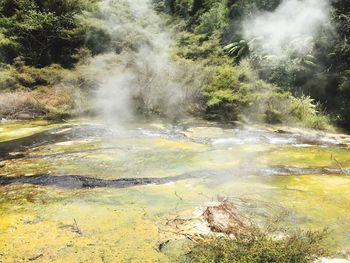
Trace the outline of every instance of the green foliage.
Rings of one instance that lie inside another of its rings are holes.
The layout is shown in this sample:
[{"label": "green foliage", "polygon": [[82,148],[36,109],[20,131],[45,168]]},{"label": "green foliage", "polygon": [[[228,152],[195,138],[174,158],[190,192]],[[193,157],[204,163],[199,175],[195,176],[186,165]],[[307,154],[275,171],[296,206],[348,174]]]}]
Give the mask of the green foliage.
[{"label": "green foliage", "polygon": [[0,71],[0,90],[14,90],[21,89],[19,90],[28,89],[35,89],[41,86],[51,86],[60,83],[69,73],[68,71],[63,69],[61,66],[53,64],[51,66],[39,69],[37,68],[23,65],[23,61],[17,60],[13,67],[9,65],[3,67]]},{"label": "green foliage", "polygon": [[290,263],[311,263],[321,257],[328,255],[328,251],[325,247],[324,241],[327,236],[326,231],[316,232],[301,232],[294,233],[283,238],[274,239],[267,234],[258,230],[253,234],[238,234],[233,240],[226,237],[219,237],[211,236],[200,239],[190,248],[190,252],[184,257],[183,262],[214,263]]},{"label": "green foliage", "polygon": [[[12,0],[5,0],[0,7],[0,57],[4,63],[12,63],[13,59],[20,56],[24,58],[25,62],[30,65],[41,67],[56,63],[66,67],[72,66],[76,62],[74,55],[78,49],[84,46],[88,30],[85,24],[81,23],[79,17],[84,11],[93,11],[94,1],[70,0],[56,0],[36,1],[22,0],[18,1]],[[99,48],[97,44],[97,39],[102,39],[104,43],[108,42],[108,38],[105,33],[100,30],[91,31],[87,43],[88,48],[90,48],[94,54],[101,52],[103,48]]]},{"label": "green foliage", "polygon": [[[174,58],[178,61],[189,61],[196,64],[199,72],[205,72],[201,88],[201,96],[196,96],[205,110],[207,117],[225,120],[243,119],[273,123],[292,123],[322,129],[329,127],[329,116],[344,127],[350,128],[350,9],[346,0],[333,1],[332,20],[335,32],[331,32],[325,28],[316,39],[297,37],[287,45],[288,57],[283,59],[259,52],[255,52],[259,46],[258,40],[242,40],[240,27],[243,18],[248,17],[258,11],[270,11],[275,9],[281,1],[277,0],[153,0],[155,7],[172,15],[173,23],[182,24],[177,29],[177,44],[174,50]],[[100,21],[100,15],[97,11],[97,0],[2,0],[0,4],[0,62],[2,62],[0,72],[0,90],[30,89],[34,90],[41,86],[51,87],[62,81],[62,74],[69,74],[61,68],[84,64],[90,57],[111,49],[119,53],[125,50],[134,50],[148,40],[131,33],[126,40],[113,35],[113,40]],[[130,19],[132,15],[124,4],[120,4],[118,12],[120,19]],[[301,44],[310,48],[300,54],[300,50],[295,49]]]},{"label": "green foliage", "polygon": [[153,6],[154,6],[156,10],[162,11],[172,15],[176,15],[184,18],[188,18],[190,14],[192,8],[193,2],[193,0],[153,0]]},{"label": "green foliage", "polygon": [[[287,57],[280,58],[266,54],[259,49],[259,44],[248,42],[253,40],[242,40],[240,33],[242,17],[248,17],[258,10],[274,10],[280,1],[268,1],[260,0],[246,1],[242,0],[236,1],[228,1],[230,24],[224,31],[221,43],[232,43],[223,47],[237,64],[243,59],[248,58],[261,79],[267,82],[278,86],[296,96],[305,94],[318,102],[318,107],[322,113],[313,114],[309,114],[308,121],[305,125],[313,127],[326,127],[330,120],[322,112],[326,111],[334,122],[346,128],[350,128],[350,102],[349,76],[348,72],[350,67],[350,8],[347,1],[341,0],[332,2],[332,9],[331,26],[325,25],[316,38],[304,37],[298,37],[286,44],[285,49]],[[276,119],[277,113],[271,109],[269,120]]]},{"label": "green foliage", "polygon": [[255,12],[258,11],[273,11],[281,2],[281,0],[228,0],[228,5],[232,11],[231,16],[233,18],[235,18],[234,14],[250,15]]},{"label": "green foliage", "polygon": [[95,83],[92,83],[79,67],[74,70],[64,69],[59,65],[55,64],[42,68],[37,68],[25,65],[22,59],[16,59],[14,65],[5,65],[0,70],[0,118],[21,119],[31,119],[38,118],[55,119],[66,118],[78,112],[87,111],[89,108],[87,97],[91,87],[96,87]]},{"label": "green foliage", "polygon": [[212,34],[216,31],[222,31],[225,27],[227,23],[227,12],[226,3],[224,2],[217,2],[212,5],[212,6],[209,10],[209,11],[204,13],[199,19],[199,25],[195,28],[195,32],[199,33],[200,34]]},{"label": "green foliage", "polygon": [[301,59],[303,58],[294,58],[296,59],[291,59],[279,61],[268,59],[264,59],[258,63],[263,64],[259,71],[262,78],[267,80],[285,89],[290,90],[301,85],[307,81],[310,71],[312,71],[315,66],[312,61]]},{"label": "green foliage", "polygon": [[[320,103],[319,108],[328,113],[336,123],[346,128],[350,128],[350,112],[349,107],[350,95],[348,87],[348,76],[347,72],[350,67],[350,44],[348,40],[350,36],[350,10],[348,2],[343,0],[332,2],[332,8],[331,27],[325,25],[316,38],[302,37],[297,37],[292,41],[286,44],[285,49],[288,56],[281,59],[265,53],[266,57],[257,54],[262,54],[261,49],[259,52],[259,45],[253,46],[249,45],[250,53],[248,57],[261,78],[266,81],[289,91],[294,95],[306,94]],[[254,1],[229,1],[231,8],[230,17],[235,19],[232,25],[226,32],[224,39],[228,39],[231,42],[239,43],[241,36],[232,30],[239,31],[239,26],[237,21],[243,16],[248,16],[256,10],[270,10],[274,8],[279,1],[271,1],[271,6],[266,5],[266,1]],[[228,49],[237,63],[241,59],[238,55],[239,50],[243,51],[248,49],[240,48],[238,44],[231,44]],[[309,122],[308,126],[315,126],[320,127],[319,122],[324,123],[327,117],[321,117],[322,114],[318,113],[316,120]],[[298,50],[301,46],[303,50]]]},{"label": "green foliage", "polygon": [[[284,60],[268,55],[262,56],[254,52],[259,46],[259,38],[248,41],[240,39],[224,46],[225,40],[232,24],[232,19],[229,24],[229,17],[239,21],[243,15],[248,15],[257,10],[273,10],[281,1],[213,1],[202,1],[192,2],[192,10],[196,5],[196,13],[189,20],[188,31],[179,33],[175,54],[180,58],[194,61],[202,66],[204,71],[214,72],[213,76],[204,85],[202,102],[205,109],[205,117],[212,119],[219,119],[223,121],[245,120],[272,123],[286,123],[322,129],[329,129],[329,119],[317,110],[315,101],[302,96],[299,98],[292,95],[303,94],[303,90],[294,89],[307,81],[312,73],[322,68],[316,58],[310,52],[303,56],[299,56],[300,50],[295,49],[302,43],[309,45],[310,38],[296,38],[288,44],[290,59]],[[174,3],[176,7],[183,4],[183,1],[167,1]],[[187,10],[191,3],[187,0],[186,5]],[[236,17],[232,16],[236,11]]]},{"label": "green foliage", "polygon": [[206,113],[208,118],[213,119],[220,119],[224,121],[245,120],[257,122],[264,122],[272,124],[276,124],[281,123],[298,125],[318,129],[330,129],[330,124],[329,119],[317,110],[317,105],[313,99],[304,96],[298,97],[292,96],[290,92],[281,89],[264,81],[260,80],[250,65],[248,61],[242,61],[240,65],[235,67],[228,65],[218,67],[216,73],[209,83],[204,92],[204,96],[206,103]]},{"label": "green foliage", "polygon": [[232,43],[224,47],[224,49],[230,56],[234,57],[235,61],[238,62],[244,58],[249,55],[250,51],[250,43],[244,40],[240,40],[242,41]]},{"label": "green foliage", "polygon": [[217,72],[205,90],[205,97],[207,101],[207,114],[209,118],[212,118],[226,120],[237,120],[239,115],[249,108],[249,106],[255,102],[258,96],[258,93],[262,91],[259,84],[262,84],[257,81],[256,77],[248,64],[245,63],[238,67],[226,66],[218,67]]},{"label": "green foliage", "polygon": [[206,65],[217,65],[230,64],[231,62],[229,57],[225,53],[220,43],[220,34],[216,33],[210,36],[200,34],[196,34],[188,32],[182,32],[179,36],[178,44],[175,50],[176,55],[180,57],[196,61],[199,63],[202,63]]},{"label": "green foliage", "polygon": [[302,96],[297,98],[293,98],[292,103],[292,108],[291,115],[304,124],[306,127],[315,129],[324,130],[330,130],[331,126],[329,118],[324,114],[320,113],[318,109],[320,106],[315,101],[315,100],[308,96]]}]

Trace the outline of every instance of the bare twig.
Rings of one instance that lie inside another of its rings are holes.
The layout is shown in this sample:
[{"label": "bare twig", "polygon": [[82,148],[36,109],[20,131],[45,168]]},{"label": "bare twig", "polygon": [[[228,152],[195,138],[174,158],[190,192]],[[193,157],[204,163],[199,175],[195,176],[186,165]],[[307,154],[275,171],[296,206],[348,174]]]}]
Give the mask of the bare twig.
[{"label": "bare twig", "polygon": [[343,174],[347,174],[346,173],[343,168],[341,164],[333,155],[332,153],[331,156],[331,160],[334,160],[336,162]]},{"label": "bare twig", "polygon": [[177,194],[176,190],[174,193],[176,197],[178,197],[182,202],[183,200],[183,198]]},{"label": "bare twig", "polygon": [[38,259],[44,255],[41,253],[37,255],[27,259],[30,261],[33,261]]},{"label": "bare twig", "polygon": [[74,217],[74,222],[75,232],[79,234],[80,235],[82,235],[82,232],[79,227],[75,218]]}]

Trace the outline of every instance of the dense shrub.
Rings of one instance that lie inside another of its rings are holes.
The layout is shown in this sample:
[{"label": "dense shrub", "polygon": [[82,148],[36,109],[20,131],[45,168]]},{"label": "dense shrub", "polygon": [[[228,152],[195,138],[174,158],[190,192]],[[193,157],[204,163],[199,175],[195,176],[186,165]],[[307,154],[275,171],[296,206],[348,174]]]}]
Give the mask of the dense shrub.
[{"label": "dense shrub", "polygon": [[328,129],[330,126],[328,118],[318,112],[317,105],[310,97],[300,96],[302,97],[295,97],[289,92],[283,90],[276,86],[267,83],[259,79],[257,75],[251,67],[248,61],[244,61],[238,66],[234,67],[229,65],[218,67],[214,76],[210,81],[204,93],[206,101],[206,113],[208,118],[213,119],[220,119],[224,121],[247,120],[245,121],[264,122],[273,124],[286,123],[320,129]]},{"label": "dense shrub", "polygon": [[19,119],[28,119],[44,115],[48,112],[47,111],[44,105],[36,100],[30,93],[22,91],[16,91],[18,92],[6,93],[0,93],[0,118]]},{"label": "dense shrub", "polygon": [[31,89],[35,89],[41,86],[51,86],[59,83],[66,77],[71,74],[69,71],[64,69],[60,66],[54,64],[48,67],[42,68],[37,68],[29,66],[25,66],[17,61],[14,66],[7,65],[3,67],[0,71],[0,90],[14,90],[27,88]]},{"label": "dense shrub", "polygon": [[88,109],[88,103],[86,93],[79,92],[81,91],[74,86],[66,85],[58,85],[53,87],[49,86],[45,87],[41,87],[34,90],[20,90],[9,92],[4,92],[0,93],[0,118],[11,119],[36,119],[40,118],[51,119],[60,119],[82,113]]}]

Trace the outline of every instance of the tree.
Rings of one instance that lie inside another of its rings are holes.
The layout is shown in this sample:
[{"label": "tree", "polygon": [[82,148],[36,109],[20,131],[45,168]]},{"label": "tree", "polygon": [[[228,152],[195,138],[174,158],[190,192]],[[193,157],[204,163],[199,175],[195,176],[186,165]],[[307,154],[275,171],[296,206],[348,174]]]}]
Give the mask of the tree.
[{"label": "tree", "polygon": [[193,2],[192,9],[190,13],[191,16],[195,16],[200,10],[204,8],[204,0],[194,0]]},{"label": "tree", "polygon": [[[0,50],[3,62],[8,63],[12,63],[13,59],[20,56],[24,58],[27,64],[39,67],[43,67],[53,63],[57,63],[67,67],[71,66],[77,61],[73,58],[78,49],[84,46],[86,42],[86,38],[87,28],[82,24],[77,15],[81,14],[85,10],[91,7],[92,3],[88,1],[52,0],[5,0],[0,7]],[[107,37],[98,31],[96,34],[105,38]]]}]

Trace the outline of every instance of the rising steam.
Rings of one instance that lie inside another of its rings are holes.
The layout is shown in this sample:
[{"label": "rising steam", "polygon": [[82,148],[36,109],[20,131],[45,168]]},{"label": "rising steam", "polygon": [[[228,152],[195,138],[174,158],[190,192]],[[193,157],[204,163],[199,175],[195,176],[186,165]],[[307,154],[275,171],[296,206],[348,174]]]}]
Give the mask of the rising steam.
[{"label": "rising steam", "polygon": [[162,21],[152,7],[151,0],[123,0],[119,1],[105,0],[100,3],[98,18],[104,30],[108,32],[112,39],[112,43],[110,47],[110,53],[99,56],[94,59],[91,66],[99,77],[100,83],[95,102],[97,110],[111,123],[122,123],[133,119],[136,111],[161,114],[174,117],[181,113],[181,106],[187,98],[183,81],[177,79],[179,67],[173,63],[170,56],[172,45],[169,35],[162,26]]},{"label": "rising steam", "polygon": [[264,12],[257,15],[252,18],[246,20],[243,25],[244,35],[246,39],[252,40],[253,46],[255,46],[255,50],[265,55],[272,55],[280,57],[285,57],[291,52],[302,54],[307,54],[311,52],[313,40],[317,35],[322,27],[329,21],[330,9],[330,4],[328,0],[283,0],[274,12]]}]

